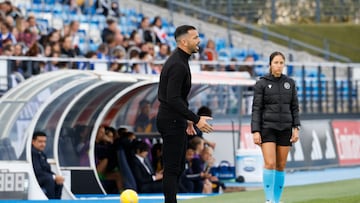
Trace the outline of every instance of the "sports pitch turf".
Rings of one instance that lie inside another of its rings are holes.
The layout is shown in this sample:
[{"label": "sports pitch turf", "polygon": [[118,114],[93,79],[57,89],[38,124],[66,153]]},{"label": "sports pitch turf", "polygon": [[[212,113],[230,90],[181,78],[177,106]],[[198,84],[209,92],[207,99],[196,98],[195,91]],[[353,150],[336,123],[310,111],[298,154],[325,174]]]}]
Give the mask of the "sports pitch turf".
[{"label": "sports pitch turf", "polygon": [[[360,203],[360,179],[355,179],[351,180],[332,182],[319,184],[308,185],[304,186],[294,186],[285,188],[282,200],[285,203]],[[228,193],[216,196],[209,197],[203,198],[179,201],[179,202],[184,203],[237,203],[241,202],[248,203],[259,203],[264,202],[264,195],[262,190],[255,190],[253,191],[240,192],[232,193]]]}]

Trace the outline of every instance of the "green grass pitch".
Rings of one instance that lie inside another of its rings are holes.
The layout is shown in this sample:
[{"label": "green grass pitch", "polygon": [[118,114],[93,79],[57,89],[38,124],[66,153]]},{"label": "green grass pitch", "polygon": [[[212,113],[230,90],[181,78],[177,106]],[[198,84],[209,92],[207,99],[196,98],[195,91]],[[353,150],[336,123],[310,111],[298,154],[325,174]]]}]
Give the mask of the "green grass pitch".
[{"label": "green grass pitch", "polygon": [[[333,182],[309,185],[299,186],[285,187],[282,199],[283,203],[360,203],[360,179],[353,179],[355,180],[350,180]],[[242,192],[226,193],[216,196],[187,200],[179,201],[182,203],[237,203],[241,202],[248,203],[259,203],[264,202],[264,195],[262,189],[255,190]]]}]

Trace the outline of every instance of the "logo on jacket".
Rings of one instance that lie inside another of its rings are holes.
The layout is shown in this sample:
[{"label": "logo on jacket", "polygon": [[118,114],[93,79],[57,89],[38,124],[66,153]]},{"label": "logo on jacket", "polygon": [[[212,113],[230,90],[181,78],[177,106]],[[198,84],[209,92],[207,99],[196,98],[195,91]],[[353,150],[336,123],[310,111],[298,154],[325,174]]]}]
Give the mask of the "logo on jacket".
[{"label": "logo on jacket", "polygon": [[284,88],[286,89],[290,89],[290,84],[287,82],[284,83]]},{"label": "logo on jacket", "polygon": [[272,88],[272,84],[268,84],[268,88]]}]

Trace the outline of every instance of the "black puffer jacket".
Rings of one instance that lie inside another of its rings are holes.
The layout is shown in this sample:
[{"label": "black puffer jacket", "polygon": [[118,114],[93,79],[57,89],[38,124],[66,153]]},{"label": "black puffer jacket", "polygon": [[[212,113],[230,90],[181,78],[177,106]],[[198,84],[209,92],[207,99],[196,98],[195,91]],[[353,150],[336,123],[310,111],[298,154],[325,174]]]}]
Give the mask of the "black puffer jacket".
[{"label": "black puffer jacket", "polygon": [[271,75],[267,75],[260,78],[255,85],[252,112],[251,129],[252,133],[257,132],[262,132],[260,130],[269,128],[279,130],[291,129],[291,128],[296,126],[300,126],[299,111],[297,92],[296,88],[295,81],[285,75],[281,75],[281,77],[277,78]]}]

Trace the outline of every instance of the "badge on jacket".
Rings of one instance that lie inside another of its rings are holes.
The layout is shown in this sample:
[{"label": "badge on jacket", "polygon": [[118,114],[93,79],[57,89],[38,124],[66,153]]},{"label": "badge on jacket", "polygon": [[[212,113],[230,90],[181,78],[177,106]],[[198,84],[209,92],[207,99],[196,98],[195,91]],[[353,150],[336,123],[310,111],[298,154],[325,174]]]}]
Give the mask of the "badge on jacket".
[{"label": "badge on jacket", "polygon": [[284,83],[284,88],[286,89],[290,89],[290,84],[287,82]]}]

